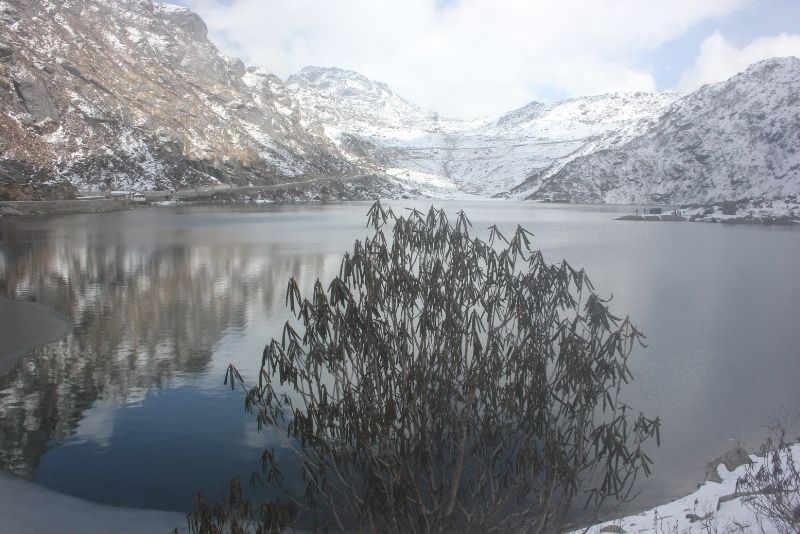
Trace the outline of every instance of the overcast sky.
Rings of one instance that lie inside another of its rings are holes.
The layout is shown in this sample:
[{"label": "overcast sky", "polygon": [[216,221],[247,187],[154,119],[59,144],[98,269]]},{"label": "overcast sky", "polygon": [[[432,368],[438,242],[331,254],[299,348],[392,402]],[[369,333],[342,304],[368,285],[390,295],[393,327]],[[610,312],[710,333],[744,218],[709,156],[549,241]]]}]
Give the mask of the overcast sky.
[{"label": "overcast sky", "polygon": [[209,27],[211,39],[226,53],[242,58],[247,64],[262,66],[284,78],[308,65],[351,69],[387,84],[402,97],[451,117],[468,118],[504,112],[534,100],[551,101],[569,97],[619,91],[690,91],[705,83],[724,80],[753,62],[770,57],[800,55],[800,0],[281,0],[177,0],[202,15]]}]

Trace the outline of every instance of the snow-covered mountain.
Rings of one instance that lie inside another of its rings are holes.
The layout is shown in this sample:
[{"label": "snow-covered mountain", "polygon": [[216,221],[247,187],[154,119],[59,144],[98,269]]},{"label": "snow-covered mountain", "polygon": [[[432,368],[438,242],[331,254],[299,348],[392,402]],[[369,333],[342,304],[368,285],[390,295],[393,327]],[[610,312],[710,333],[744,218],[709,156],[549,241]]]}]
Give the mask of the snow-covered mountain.
[{"label": "snow-covered mountain", "polygon": [[535,102],[496,118],[462,121],[442,118],[436,112],[423,109],[399,97],[384,84],[372,81],[352,71],[310,67],[286,80],[287,89],[299,102],[304,116],[324,124],[326,134],[345,151],[383,166],[387,173],[403,180],[429,184],[428,191],[436,195],[453,195],[461,193],[489,196],[505,193],[522,182],[533,172],[553,174],[574,158],[598,149],[616,146],[629,140],[649,127],[678,96],[671,94],[614,94],[573,99],[549,105]]},{"label": "snow-covered mountain", "polygon": [[705,86],[678,101],[648,130],[625,143],[595,151],[569,162],[555,174],[536,173],[515,190],[523,198],[568,200],[575,202],[650,203],[684,203],[760,197],[775,198],[800,191],[800,58],[788,57],[762,61],[724,82]]},{"label": "snow-covered mountain", "polygon": [[206,26],[200,17],[185,8],[139,0],[0,0],[0,180],[6,183],[28,181],[32,175],[42,182],[66,180],[81,188],[173,188],[215,183],[256,184],[290,181],[301,175],[343,175],[353,171],[353,165],[328,139],[317,124],[301,123],[298,105],[279,78],[260,69],[246,67],[240,60],[223,56],[207,38]]},{"label": "snow-covered mountain", "polygon": [[345,125],[353,131],[365,131],[415,129],[429,124],[436,116],[435,112],[424,109],[399,97],[385,84],[371,80],[355,72],[336,68],[322,68],[309,66],[303,69],[300,73],[290,76],[286,81],[287,88],[298,101],[305,112],[325,124],[336,125]]},{"label": "snow-covered mountain", "polygon": [[760,196],[774,198],[800,191],[800,58],[777,58],[757,64],[727,81],[704,87],[690,95],[633,93],[582,97],[551,104],[534,102],[496,118],[467,121],[450,120],[410,103],[393,93],[387,86],[350,71],[310,67],[287,80],[286,89],[296,97],[307,120],[321,122],[328,137],[353,158],[370,161],[405,183],[416,182],[420,189],[435,197],[468,194],[554,201],[634,203],[700,202]]},{"label": "snow-covered mountain", "polygon": [[386,85],[343,69],[308,67],[285,80],[221,54],[208,39],[204,21],[185,8],[139,0],[0,0],[0,191],[5,184],[69,182],[80,189],[168,189],[220,183],[246,185],[296,181],[300,177],[375,176],[368,194],[450,197],[469,195],[588,202],[690,202],[761,196],[775,197],[800,190],[800,59],[788,58],[765,61],[723,83],[704,87],[690,95],[633,93],[581,97],[551,104],[534,102],[501,116],[468,121],[448,119],[401,98]]},{"label": "snow-covered mountain", "polygon": [[441,119],[435,111],[424,109],[398,96],[385,84],[371,80],[356,72],[337,68],[306,67],[300,73],[290,76],[286,81],[287,90],[298,101],[305,121],[322,124],[327,136],[356,163],[370,162],[377,165],[402,187],[431,197],[450,197],[463,194],[460,185],[447,174],[440,146],[446,146],[451,135],[464,129],[468,122]]}]

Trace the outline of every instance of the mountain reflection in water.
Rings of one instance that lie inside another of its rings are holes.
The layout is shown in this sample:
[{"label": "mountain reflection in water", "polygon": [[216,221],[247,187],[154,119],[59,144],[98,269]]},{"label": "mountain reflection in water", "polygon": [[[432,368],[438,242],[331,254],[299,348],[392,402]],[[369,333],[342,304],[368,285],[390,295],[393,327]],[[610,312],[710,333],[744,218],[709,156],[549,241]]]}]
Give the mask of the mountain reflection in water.
[{"label": "mountain reflection in water", "polygon": [[[0,379],[0,467],[28,478],[34,477],[46,451],[61,445],[90,445],[98,449],[107,448],[121,420],[131,419],[131,407],[147,413],[152,405],[178,392],[186,393],[149,416],[150,421],[170,411],[174,421],[162,421],[164,428],[148,428],[164,439],[152,438],[153,450],[126,459],[168,465],[160,456],[164,448],[174,447],[177,459],[197,462],[196,472],[202,470],[203,461],[213,459],[226,468],[214,473],[222,483],[239,468],[253,469],[263,444],[255,436],[250,417],[243,413],[241,392],[231,392],[221,384],[228,360],[246,369],[255,369],[263,345],[285,319],[284,289],[291,273],[308,284],[326,275],[326,267],[337,266],[339,254],[313,253],[297,254],[297,248],[273,240],[268,246],[252,246],[257,234],[239,233],[235,224],[223,224],[195,214],[191,230],[180,224],[165,231],[143,219],[144,212],[118,222],[119,215],[108,214],[108,225],[96,224],[89,215],[61,219],[62,228],[40,221],[17,221],[0,227],[0,295],[18,300],[32,299],[61,311],[75,324],[74,332],[62,341],[31,351],[13,371]],[[224,439],[215,445],[230,448],[234,462],[219,461],[224,451],[210,451],[207,425],[218,425],[221,433],[246,427],[249,440]],[[88,470],[112,471],[116,466],[73,465],[62,466],[79,478]],[[46,484],[75,493],[66,487],[68,476],[61,475],[52,479],[35,477]],[[175,498],[175,507],[185,507],[194,493]],[[90,484],[98,479],[93,476],[81,496],[94,497]],[[196,490],[209,482],[204,476],[198,476]],[[138,428],[149,421],[128,421]],[[241,347],[255,337],[255,343],[239,352]],[[194,404],[187,412],[181,404]],[[173,428],[185,429],[171,436]]]}]

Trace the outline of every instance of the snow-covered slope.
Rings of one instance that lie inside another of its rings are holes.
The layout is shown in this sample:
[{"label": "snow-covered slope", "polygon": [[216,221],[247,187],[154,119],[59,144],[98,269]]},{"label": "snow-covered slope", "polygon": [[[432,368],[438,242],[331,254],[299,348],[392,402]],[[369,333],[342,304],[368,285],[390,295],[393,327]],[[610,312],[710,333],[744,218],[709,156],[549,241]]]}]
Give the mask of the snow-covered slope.
[{"label": "snow-covered slope", "polygon": [[341,175],[353,171],[353,166],[315,124],[301,123],[298,105],[279,78],[221,54],[207,38],[207,29],[200,17],[185,8],[137,0],[0,0],[0,181],[26,181],[33,175],[39,182],[66,180],[81,188],[173,188],[215,183],[256,184],[290,181],[299,175]]},{"label": "snow-covered slope", "polygon": [[628,93],[575,98],[549,105],[533,103],[467,131],[462,143],[456,143],[463,151],[455,153],[450,166],[451,172],[467,178],[474,189],[494,194],[503,194],[522,182],[532,171],[548,175],[556,172],[567,163],[578,156],[623,143],[645,130],[678,96],[673,94]]},{"label": "snow-covered slope", "polygon": [[298,99],[305,120],[322,122],[327,136],[355,161],[369,161],[384,168],[391,175],[426,185],[433,196],[452,196],[460,193],[553,201],[633,203],[685,203],[756,197],[777,198],[800,190],[800,58],[779,58],[761,62],[727,81],[707,86],[689,95],[633,93],[582,97],[551,104],[534,102],[499,117],[472,121],[450,120],[401,99],[386,86],[353,72],[336,69],[308,68],[287,80],[287,90]]},{"label": "snow-covered slope", "polygon": [[284,82],[270,73],[222,55],[208,39],[204,21],[185,8],[137,0],[0,0],[0,195],[7,184],[69,182],[81,189],[169,189],[221,183],[244,185],[294,181],[300,176],[351,176],[387,173],[381,191],[437,197],[472,195],[584,202],[691,202],[765,196],[774,198],[800,190],[800,59],[770,59],[721,84],[707,86],[689,95],[631,93],[581,97],[552,104],[532,103],[498,117],[465,121],[448,119],[399,97],[386,85],[342,69],[309,67]]},{"label": "snow-covered slope", "polygon": [[[796,461],[800,456],[800,445],[795,444],[765,456],[749,455],[750,464],[739,465],[731,470],[724,464],[716,465],[715,472],[719,481],[708,480],[694,492],[684,497],[640,513],[573,531],[569,534],[637,533],[668,534],[706,534],[713,533],[746,534],[754,533],[767,534],[780,534],[796,531],[797,524],[784,514],[755,513],[771,501],[768,492],[752,495],[738,488],[738,481],[749,473],[752,477],[762,469],[767,473],[774,474],[777,468],[786,475],[775,477],[790,484],[792,469],[797,469]],[[783,509],[790,509],[798,500],[796,491],[788,490]],[[771,513],[776,511],[775,505],[767,507]],[[764,477],[771,481],[773,477]]]},{"label": "snow-covered slope", "polygon": [[345,151],[383,166],[389,174],[428,183],[440,193],[459,192],[488,196],[505,193],[523,181],[533,172],[554,173],[571,159],[595,150],[619,145],[645,130],[678,96],[670,94],[616,94],[579,98],[548,105],[535,102],[496,118],[462,121],[442,118],[436,112],[423,109],[397,96],[384,84],[370,80],[352,71],[310,67],[287,79],[287,87],[300,103],[304,116],[324,124],[326,133]]},{"label": "snow-covered slope", "polygon": [[705,86],[681,99],[649,129],[626,143],[597,150],[571,161],[556,173],[535,173],[514,192],[524,198],[581,202],[639,203],[687,203],[764,197],[777,198],[800,191],[800,58],[788,57],[762,61],[724,82]]},{"label": "snow-covered slope", "polygon": [[306,67],[300,73],[290,76],[286,81],[286,88],[299,103],[305,123],[321,123],[327,136],[356,163],[368,162],[379,166],[402,187],[432,197],[451,197],[463,194],[460,185],[449,176],[445,167],[446,153],[440,147],[448,145],[451,135],[467,127],[468,123],[441,119],[436,112],[422,108],[398,96],[385,84],[371,80],[356,72],[337,68]]}]

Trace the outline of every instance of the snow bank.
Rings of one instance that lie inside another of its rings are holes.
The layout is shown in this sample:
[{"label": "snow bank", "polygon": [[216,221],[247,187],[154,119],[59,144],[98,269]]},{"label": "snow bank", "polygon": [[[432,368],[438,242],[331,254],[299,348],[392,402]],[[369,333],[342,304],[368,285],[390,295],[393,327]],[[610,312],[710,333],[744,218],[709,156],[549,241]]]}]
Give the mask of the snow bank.
[{"label": "snow bank", "polygon": [[[769,523],[760,523],[757,517],[743,503],[743,497],[731,498],[735,495],[737,479],[746,473],[747,465],[742,465],[731,472],[722,463],[717,468],[721,483],[708,481],[693,493],[682,498],[639,514],[601,523],[592,527],[575,531],[571,534],[584,533],[588,534],[615,533],[619,534],[648,532],[660,534],[685,534],[717,532],[736,533],[764,532],[766,534],[778,534],[778,530]],[[800,443],[791,447],[792,455],[796,458],[800,457]],[[764,458],[751,455],[751,461],[760,463],[765,462]]]}]

